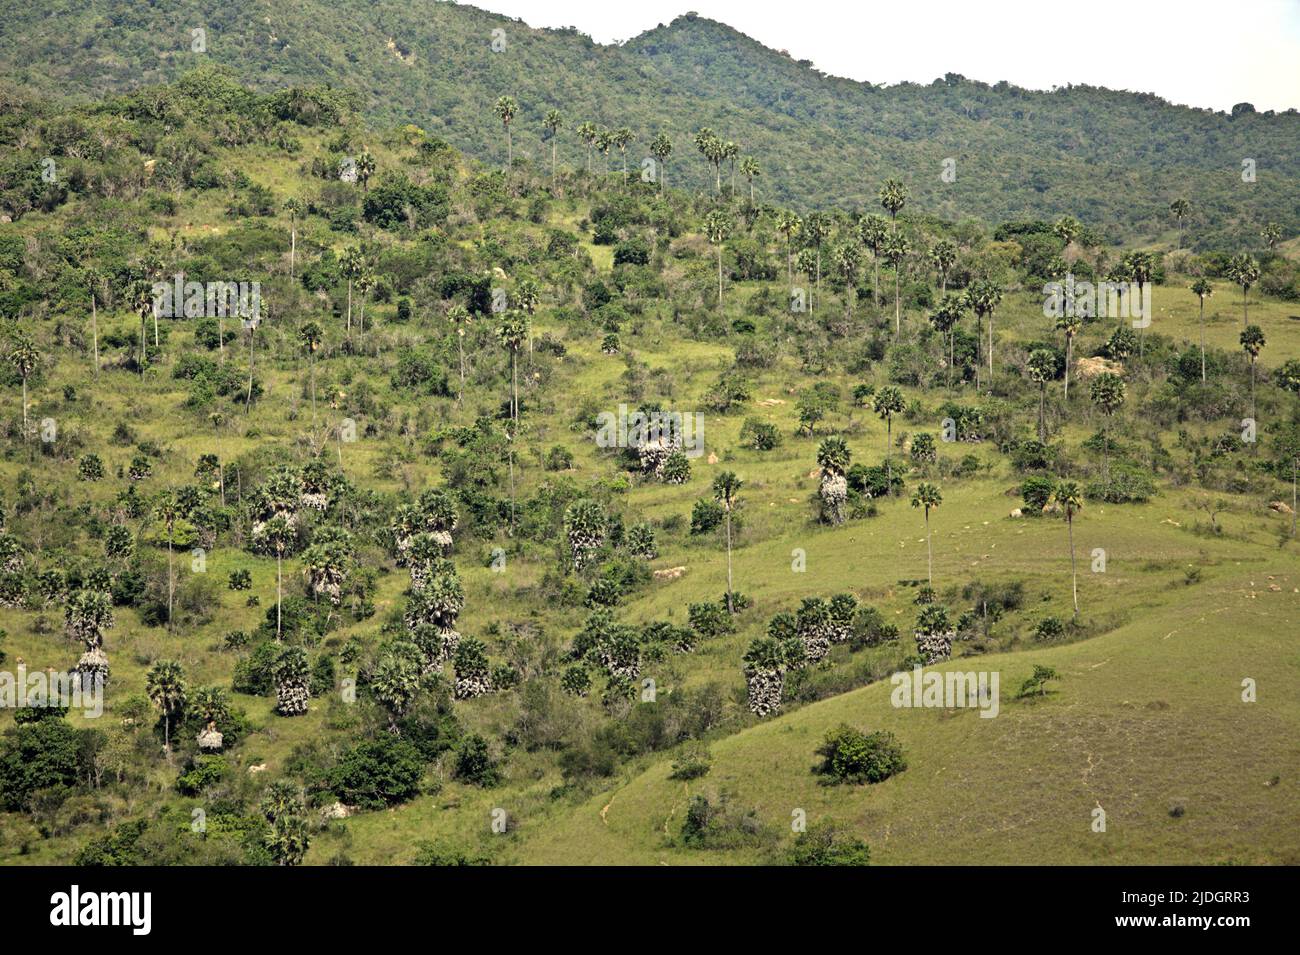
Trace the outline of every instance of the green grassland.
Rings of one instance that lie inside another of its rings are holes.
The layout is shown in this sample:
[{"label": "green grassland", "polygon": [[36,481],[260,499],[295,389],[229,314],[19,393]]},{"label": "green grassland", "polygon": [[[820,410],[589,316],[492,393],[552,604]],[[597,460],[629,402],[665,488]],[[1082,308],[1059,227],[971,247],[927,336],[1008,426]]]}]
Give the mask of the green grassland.
[{"label": "green grassland", "polygon": [[[521,355],[524,411],[515,475],[521,503],[567,480],[659,534],[654,570],[684,568],[676,578],[653,578],[619,603],[620,620],[687,624],[687,606],[723,595],[727,570],[721,537],[688,533],[690,510],[724,469],[745,481],[733,564],[736,588],[752,600],[730,632],[646,668],[661,698],[714,691],[720,696],[709,775],[688,783],[668,778],[677,746],[629,756],[607,778],[568,780],[553,750],[509,743],[527,714],[521,689],[454,704],[457,717],[503,752],[505,780],[489,790],[455,779],[448,759],[427,767],[425,795],[389,809],[315,825],[306,862],[409,863],[425,841],[477,847],[498,863],[699,864],[768,862],[790,839],[791,812],[836,822],[867,842],[879,863],[1300,863],[1296,730],[1300,723],[1300,571],[1286,516],[1267,507],[1291,489],[1252,466],[1271,453],[1272,428],[1297,413],[1268,371],[1300,355],[1300,304],[1250,293],[1250,320],[1267,334],[1258,399],[1262,449],[1234,457],[1244,488],[1208,491],[1164,472],[1146,504],[1087,503],[1075,520],[1081,629],[1056,645],[1034,640],[1038,620],[1072,615],[1068,527],[1053,515],[1016,516],[1023,477],[989,441],[938,445],[943,503],[931,516],[935,590],[957,609],[964,585],[1021,583],[1025,599],[985,640],[958,644],[947,668],[1001,672],[1001,715],[891,707],[888,680],[910,642],[918,583],[926,577],[926,521],[905,495],[877,502],[876,513],[833,528],[818,521],[816,447],[827,434],[844,434],[856,462],[880,463],[887,447],[885,422],[847,398],[854,384],[889,385],[888,363],[854,361],[868,337],[892,334],[892,305],[860,297],[845,331],[830,328],[843,314],[842,288],[832,281],[805,334],[822,342],[826,367],[812,370],[796,358],[797,327],[748,306],[765,286],[784,297],[784,248],[766,232],[778,281],[729,281],[718,335],[699,330],[713,308],[710,255],[662,259],[691,276],[666,299],[643,301],[621,333],[622,355],[601,354],[602,331],[581,313],[578,292],[557,282],[532,323],[566,350]],[[0,474],[7,502],[24,501],[7,522],[40,567],[101,550],[85,524],[88,512],[109,513],[126,482],[116,476],[147,442],[162,448],[144,493],[192,483],[199,455],[214,454],[256,477],[274,460],[302,464],[320,447],[354,483],[389,500],[444,482],[429,434],[499,413],[509,389],[509,360],[484,319],[471,325],[465,400],[404,392],[389,378],[404,352],[435,347],[455,388],[455,351],[436,303],[416,300],[413,321],[399,324],[396,303],[409,289],[367,306],[366,345],[343,348],[339,288],[313,295],[288,280],[288,217],[279,210],[256,221],[284,242],[249,268],[264,277],[272,313],[256,342],[257,401],[227,400],[220,423],[187,406],[188,384],[171,376],[181,355],[197,350],[186,321],[164,322],[161,353],[141,376],[122,366],[133,346],[105,347],[101,370],[91,370],[86,309],[48,305],[5,323],[10,334],[34,327],[46,360],[31,388],[30,418],[53,417],[70,452],[37,451],[17,438],[18,380],[4,393],[7,428]],[[102,728],[124,747],[125,781],[74,796],[51,810],[0,814],[0,862],[19,864],[68,863],[88,840],[133,817],[188,821],[191,808],[254,797],[265,779],[294,778],[295,754],[314,743],[331,747],[375,731],[374,707],[318,695],[301,718],[278,717],[271,697],[233,694],[251,730],[227,755],[234,777],[204,799],[180,797],[174,786],[181,759],[163,757],[160,738],[120,726],[120,708],[157,659],[180,661],[193,685],[229,685],[237,654],[221,648],[224,633],[255,630],[275,604],[276,562],[223,539],[204,556],[218,606],[171,633],[122,607],[105,643],[114,665]],[[741,655],[775,612],[846,591],[899,625],[901,644],[855,651],[839,645],[813,679],[844,678],[839,691],[760,722],[747,714]],[[458,534],[454,557],[467,597],[458,627],[505,655],[505,625],[530,625],[536,658],[558,654],[587,618],[581,603],[557,599],[548,579],[564,561],[561,527],[539,538]],[[594,440],[583,413],[656,399],[676,409],[702,409],[743,339],[726,325],[746,316],[777,350],[773,364],[746,370],[753,396],[728,414],[705,412],[705,453],[684,485],[632,478]],[[1007,403],[1025,436],[1035,428],[1037,395],[1023,380],[1024,344],[1056,337],[1033,281],[1012,278],[997,314],[998,370],[993,386],[903,385],[909,410],[893,422],[891,458],[902,469],[912,435],[939,432],[943,401]],[[1206,308],[1206,335],[1238,412],[1156,428],[1145,409],[1166,382],[1164,372],[1134,363],[1127,409],[1111,426],[1122,460],[1155,473],[1153,441],[1174,450],[1178,427],[1198,437],[1234,432],[1248,396],[1246,361],[1240,356],[1241,296],[1225,279]],[[581,232],[594,207],[625,187],[574,177],[552,197],[542,174],[520,169],[517,191],[547,197],[539,220],[474,214],[466,185],[482,170],[457,158],[449,224],[435,232],[476,268],[489,237],[540,241],[549,227]],[[826,731],[842,723],[895,732],[908,754],[908,770],[874,786],[823,786],[809,768]],[[321,185],[300,170],[329,149],[325,136],[303,130],[296,155],[254,144],[223,149],[218,162],[278,196],[313,199]],[[66,669],[80,650],[62,635],[62,611],[54,606],[0,609],[7,665]],[[754,809],[764,829],[751,845],[710,851],[682,847],[678,831],[690,795],[726,792],[735,805]],[[224,193],[185,191],[148,229],[153,241],[205,248],[247,225],[224,214]],[[409,580],[387,552],[367,540],[360,558],[377,572],[371,618],[340,617],[320,648],[332,653],[354,638],[373,650],[384,621],[403,608]],[[1052,440],[1066,450],[1070,476],[1096,481],[1104,465],[1083,443],[1103,424],[1079,383],[1064,403],[1059,380],[1049,385]],[[1172,356],[1199,341],[1198,308],[1187,275],[1170,269],[1156,290],[1147,346]],[[298,227],[298,269],[355,241],[311,214]],[[815,381],[832,381],[844,397],[812,435],[799,434],[798,395]],[[37,245],[79,224],[91,207],[74,205],[5,226]],[[326,326],[315,417],[296,327],[310,318]],[[569,739],[615,721],[593,696],[561,704]],[[421,169],[404,143],[372,132],[367,141],[380,169]],[[739,432],[747,416],[775,423],[784,439],[772,452],[743,448]],[[138,336],[139,320],[119,304],[99,311],[99,335]],[[584,237],[584,282],[613,274],[613,251]],[[1040,662],[1061,675],[1044,698],[1016,700],[1020,684]],[[912,307],[902,336],[935,360],[944,350]],[[383,254],[427,240],[362,226],[361,237]],[[77,482],[75,457],[92,450],[105,460],[106,481]],[[667,199],[688,226],[673,244],[698,243],[695,199]],[[1074,354],[1089,355],[1111,335],[1115,322],[1085,325]],[[542,452],[559,444],[574,454],[572,470],[545,471]],[[257,607],[224,583],[239,568],[251,571]],[[135,527],[151,561],[167,559],[154,525]],[[344,415],[357,418],[360,439],[343,445],[330,437]],[[303,594],[301,563],[285,560],[285,593]],[[246,370],[247,340],[231,343],[224,360]],[[192,576],[188,548],[175,554],[182,581]],[[1094,807],[1107,811],[1107,832],[1090,831]],[[1257,681],[1258,703],[1241,701],[1244,678]],[[503,574],[489,568],[494,546],[508,552]],[[490,829],[499,808],[513,823],[505,835]],[[132,443],[113,442],[119,422],[134,432]],[[1106,551],[1105,571],[1091,570],[1095,548]],[[252,487],[225,487],[239,501]]]}]

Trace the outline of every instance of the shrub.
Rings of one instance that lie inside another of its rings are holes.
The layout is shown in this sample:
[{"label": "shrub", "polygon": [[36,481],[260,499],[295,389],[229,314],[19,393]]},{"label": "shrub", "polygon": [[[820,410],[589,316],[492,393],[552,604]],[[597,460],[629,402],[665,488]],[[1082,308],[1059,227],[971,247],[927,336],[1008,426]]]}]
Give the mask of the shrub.
[{"label": "shrub", "polygon": [[686,747],[673,762],[670,778],[675,780],[686,781],[703,777],[710,771],[712,763],[712,756],[707,748],[699,744]]},{"label": "shrub", "polygon": [[792,866],[864,866],[869,864],[870,856],[869,847],[861,840],[851,836],[843,836],[833,823],[818,823],[799,835],[786,855],[786,863]]},{"label": "shrub", "polygon": [[362,742],[348,751],[328,775],[329,787],[341,802],[367,809],[378,809],[404,802],[418,795],[423,766],[418,750],[409,741],[383,733],[372,741]]},{"label": "shrub", "polygon": [[455,762],[455,776],[465,782],[484,787],[496,786],[501,781],[500,765],[491,757],[487,740],[478,734],[470,734],[462,739],[456,749]]},{"label": "shrub", "polygon": [[834,784],[844,783],[859,784],[880,782],[906,769],[906,762],[901,746],[891,732],[881,731],[866,734],[845,724],[830,732],[816,752],[824,761],[814,770]]}]

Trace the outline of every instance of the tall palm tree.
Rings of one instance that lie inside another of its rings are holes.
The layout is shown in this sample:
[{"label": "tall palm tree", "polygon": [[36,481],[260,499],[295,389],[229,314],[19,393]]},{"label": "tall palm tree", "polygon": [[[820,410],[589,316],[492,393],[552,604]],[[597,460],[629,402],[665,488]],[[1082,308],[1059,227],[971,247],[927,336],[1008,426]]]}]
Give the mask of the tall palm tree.
[{"label": "tall palm tree", "polygon": [[1212,296],[1215,287],[1205,276],[1196,279],[1190,287],[1191,291],[1198,297],[1199,306],[1200,341],[1201,363],[1201,375],[1203,384],[1207,380],[1206,371],[1205,331],[1204,318],[1204,307],[1206,299]]},{"label": "tall palm tree", "polygon": [[99,271],[92,269],[87,272],[92,308],[92,320],[93,370],[94,376],[98,379],[99,367],[99,359],[97,313],[97,293],[103,282],[103,276]]},{"label": "tall palm tree", "polygon": [[167,537],[168,559],[168,631],[173,630],[174,586],[175,581],[174,570],[174,556],[173,545],[175,526],[182,516],[180,504],[174,492],[169,490],[160,495],[153,508],[153,518],[164,526]]},{"label": "tall palm tree", "polygon": [[163,719],[165,739],[165,750],[170,757],[170,731],[173,724],[184,710],[188,692],[188,686],[183,669],[179,663],[173,660],[160,660],[153,665],[146,675],[146,693],[150,701],[160,710]]},{"label": "tall palm tree", "polygon": [[625,185],[627,181],[627,147],[635,138],[633,132],[627,127],[620,127],[611,134],[611,143],[620,151],[622,164],[622,174]]},{"label": "tall palm tree", "polygon": [[810,247],[814,250],[816,259],[815,276],[815,293],[812,304],[813,311],[821,303],[821,259],[822,247],[831,232],[831,219],[823,213],[816,212],[809,215],[804,225],[804,230]]},{"label": "tall palm tree", "polygon": [[839,244],[832,251],[832,260],[836,268],[846,285],[845,306],[845,321],[850,322],[852,315],[852,306],[855,296],[856,277],[860,261],[860,246],[851,240]]},{"label": "tall palm tree", "polygon": [[935,330],[948,339],[949,345],[948,370],[948,382],[951,386],[952,369],[955,364],[955,328],[965,313],[965,297],[959,294],[946,294],[931,313],[930,320]]},{"label": "tall palm tree", "polygon": [[362,275],[366,268],[366,264],[360,248],[346,248],[339,257],[340,272],[347,279],[347,296],[346,329],[347,335],[350,342],[354,282]]},{"label": "tall palm tree", "polygon": [[495,113],[500,119],[506,134],[508,155],[507,164],[507,170],[512,166],[512,144],[511,123],[518,110],[518,103],[512,96],[502,95],[496,102],[493,108]]},{"label": "tall palm tree", "polygon": [[579,138],[586,146],[586,170],[589,174],[591,170],[591,153],[597,137],[597,128],[595,124],[589,121],[585,121],[575,129]]},{"label": "tall palm tree", "polygon": [[1249,357],[1251,376],[1251,417],[1255,418],[1256,410],[1255,393],[1256,365],[1259,355],[1266,343],[1264,333],[1259,325],[1250,325],[1240,334],[1240,344]]},{"label": "tall palm tree", "polygon": [[723,269],[722,264],[723,246],[731,231],[731,222],[728,216],[719,209],[715,209],[706,216],[703,224],[706,237],[710,243],[717,248],[718,300],[718,306],[721,310],[723,299]]},{"label": "tall palm tree", "polygon": [[740,153],[738,144],[731,141],[726,141],[722,144],[721,153],[721,158],[730,162],[730,195],[734,199],[735,191],[735,181],[736,163]]},{"label": "tall palm tree", "polygon": [[603,157],[603,174],[607,177],[609,170],[609,162],[608,164],[609,151],[613,143],[614,134],[610,129],[601,127],[597,132],[595,136],[595,145],[597,152]]},{"label": "tall palm tree", "polygon": [[23,436],[24,443],[28,442],[28,380],[38,366],[40,359],[39,353],[35,346],[29,339],[21,338],[15,340],[8,354],[9,361],[21,378],[22,388]]},{"label": "tall palm tree", "polygon": [[1182,249],[1183,243],[1183,236],[1184,222],[1190,213],[1191,209],[1191,203],[1185,198],[1180,197],[1171,202],[1169,208],[1176,221],[1178,230],[1178,248]]},{"label": "tall palm tree", "polygon": [[[1140,309],[1143,299],[1143,291],[1147,283],[1151,280],[1155,265],[1155,257],[1151,252],[1140,250],[1134,250],[1125,255],[1123,261],[1125,270],[1136,285]],[[1144,334],[1146,322],[1139,326],[1139,355],[1144,354]],[[1130,314],[1135,306],[1130,301]]]},{"label": "tall palm tree", "polygon": [[[140,278],[133,282],[128,291],[128,300],[130,305],[140,318],[140,353],[139,370],[143,378],[146,357],[145,344],[145,329],[148,318],[156,309],[151,285],[146,279]],[[218,308],[220,361],[224,365],[224,309]]]},{"label": "tall palm tree", "polygon": [[742,174],[746,179],[749,187],[750,197],[750,206],[753,207],[755,203],[754,180],[761,176],[761,169],[756,159],[751,156],[745,156],[740,161],[740,170]]},{"label": "tall palm tree", "polygon": [[873,214],[862,217],[858,222],[856,228],[857,236],[864,246],[873,254],[873,303],[878,308],[880,303],[879,288],[879,263],[889,232],[887,223],[882,216]]},{"label": "tall palm tree", "polygon": [[666,178],[666,169],[667,161],[673,150],[673,144],[665,133],[659,132],[650,143],[650,151],[658,164],[657,175],[660,191],[663,191]]},{"label": "tall palm tree", "polygon": [[956,245],[949,239],[938,239],[929,249],[927,255],[931,263],[939,274],[941,288],[940,292],[941,296],[946,295],[946,283],[948,274],[956,260],[958,250]]},{"label": "tall palm tree", "polygon": [[1084,504],[1083,494],[1078,484],[1073,481],[1060,481],[1053,490],[1048,500],[1046,509],[1055,509],[1063,512],[1068,526],[1070,552],[1072,572],[1073,612],[1076,620],[1079,614],[1079,607],[1077,587],[1077,566],[1072,531],[1073,518],[1077,512],[1083,508]]},{"label": "tall palm tree", "polygon": [[322,342],[322,329],[316,322],[308,322],[302,326],[299,332],[299,339],[302,347],[308,358],[313,418],[313,427],[316,419],[316,380],[314,367],[316,352],[320,349]]},{"label": "tall palm tree", "polygon": [[511,355],[512,381],[511,415],[513,423],[518,421],[517,357],[520,349],[529,336],[530,321],[526,313],[517,309],[508,309],[502,315],[496,330],[497,337],[501,344],[509,350]]},{"label": "tall palm tree", "polygon": [[795,236],[799,235],[802,230],[803,223],[801,218],[791,210],[783,210],[777,215],[776,227],[785,237],[787,245],[787,267],[789,284],[793,286],[793,241]]},{"label": "tall palm tree", "polygon": [[291,227],[291,248],[290,279],[294,279],[296,256],[296,224],[298,217],[302,215],[304,208],[303,203],[295,197],[291,197],[283,203],[284,210],[289,214]]},{"label": "tall palm tree", "polygon": [[374,156],[366,149],[357,157],[356,168],[357,180],[363,185],[363,193],[368,193],[368,184],[376,171],[376,162]]},{"label": "tall palm tree", "polygon": [[1057,358],[1053,352],[1046,349],[1035,349],[1029,356],[1027,366],[1031,380],[1039,386],[1038,441],[1044,444],[1046,440],[1045,425],[1045,401],[1046,385],[1055,375]]},{"label": "tall palm tree", "polygon": [[720,165],[724,155],[724,144],[713,132],[709,127],[701,127],[694,135],[693,142],[699,152],[715,168],[715,193],[720,193],[721,189],[720,180]]},{"label": "tall palm tree", "polygon": [[540,300],[540,289],[536,282],[531,279],[525,278],[519,282],[515,294],[515,306],[528,315],[530,323],[529,346],[529,352],[531,356],[533,349],[533,340],[531,330],[531,323]]},{"label": "tall palm tree", "polygon": [[715,477],[712,486],[714,496],[724,509],[727,556],[727,589],[726,600],[728,613],[734,612],[733,600],[732,551],[732,513],[738,502],[738,495],[743,483],[732,471],[723,471]]},{"label": "tall palm tree", "polygon": [[1248,292],[1251,287],[1260,277],[1260,271],[1258,263],[1255,259],[1247,254],[1243,253],[1233,257],[1230,261],[1226,270],[1229,277],[1243,289],[1243,330],[1248,326]]},{"label": "tall palm tree", "polygon": [[369,292],[377,285],[377,278],[373,270],[366,265],[356,277],[356,288],[360,295],[359,316],[359,340],[364,350],[364,311]]},{"label": "tall palm tree", "polygon": [[1275,250],[1282,238],[1282,231],[1280,226],[1274,222],[1268,222],[1261,231],[1260,236],[1264,240],[1266,248],[1271,252]]},{"label": "tall palm tree", "polygon": [[557,163],[557,154],[556,150],[558,139],[558,131],[565,124],[562,115],[558,109],[551,109],[545,114],[543,125],[549,134],[552,147],[552,179],[556,179]]},{"label": "tall palm tree", "polygon": [[1110,476],[1109,463],[1110,423],[1115,413],[1123,406],[1126,396],[1125,382],[1116,374],[1105,372],[1093,378],[1090,388],[1090,396],[1093,403],[1103,411],[1106,423],[1103,433],[1104,467],[1104,484],[1109,489]]},{"label": "tall palm tree", "polygon": [[465,327],[470,321],[470,315],[467,309],[461,304],[454,304],[448,309],[447,317],[454,327],[456,332],[459,356],[459,368],[460,382],[457,397],[458,403],[462,400],[465,378],[465,368],[464,347]]},{"label": "tall palm tree", "polygon": [[1064,377],[1064,400],[1068,402],[1068,391],[1070,379],[1070,369],[1072,362],[1072,349],[1074,339],[1083,326],[1080,317],[1075,314],[1064,314],[1056,320],[1055,327],[1064,333],[1066,340],[1066,361]]},{"label": "tall palm tree", "polygon": [[889,214],[893,231],[897,232],[897,216],[907,202],[907,192],[902,182],[896,179],[888,179],[883,183],[878,192],[878,197],[881,205]]},{"label": "tall palm tree", "polygon": [[928,582],[932,586],[933,582],[932,563],[931,534],[929,519],[930,511],[940,506],[942,502],[942,496],[939,488],[928,482],[922,482],[917,487],[911,501],[911,507],[924,507],[927,541]]},{"label": "tall palm tree", "polygon": [[885,420],[887,425],[887,433],[885,447],[888,492],[892,494],[892,474],[891,457],[892,435],[892,419],[894,415],[902,412],[905,407],[904,399],[900,390],[894,386],[885,386],[878,391],[873,401],[873,409],[881,419]]},{"label": "tall palm tree", "polygon": [[895,231],[886,239],[883,249],[883,254],[890,264],[894,271],[896,336],[901,334],[901,301],[900,278],[903,264],[912,250],[907,238]]},{"label": "tall palm tree", "polygon": [[986,317],[988,324],[988,367],[991,387],[994,374],[994,314],[1002,299],[1003,291],[1000,285],[992,280],[982,279],[971,284],[967,291],[968,301],[978,317],[981,325]]}]

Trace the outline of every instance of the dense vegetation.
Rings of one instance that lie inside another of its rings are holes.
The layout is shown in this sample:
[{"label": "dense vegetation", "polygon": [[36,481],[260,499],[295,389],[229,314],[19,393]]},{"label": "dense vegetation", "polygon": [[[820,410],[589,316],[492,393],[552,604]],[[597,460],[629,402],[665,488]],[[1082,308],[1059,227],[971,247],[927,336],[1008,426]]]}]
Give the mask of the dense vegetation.
[{"label": "dense vegetation", "polygon": [[[1264,221],[1276,220],[1292,233],[1300,228],[1299,115],[1258,113],[1243,103],[1231,115],[1170,104],[1153,95],[1079,86],[1040,93],[948,75],[928,84],[877,86],[827,76],[810,64],[765,48],[724,25],[689,13],[618,46],[600,46],[575,30],[541,30],[468,6],[424,0],[280,4],[259,0],[233,7],[191,0],[56,0],[41,5],[7,3],[0,19],[0,68],[16,82],[51,93],[95,96],[177,78],[204,62],[219,63],[261,90],[322,82],[356,93],[363,111],[382,127],[414,122],[478,159],[501,164],[508,150],[492,109],[499,95],[512,94],[521,106],[512,126],[516,154],[549,161],[553,146],[570,169],[583,165],[587,152],[576,131],[581,121],[633,134],[626,154],[637,171],[655,136],[665,132],[677,145],[669,163],[670,182],[698,190],[710,186],[712,170],[685,145],[696,128],[707,125],[759,162],[758,195],[803,210],[835,207],[857,211],[873,207],[876,183],[892,175],[902,179],[927,213],[949,219],[975,217],[987,224],[1073,215],[1109,242],[1168,239],[1178,232],[1196,249],[1250,241]],[[558,106],[569,122],[556,132],[545,126],[546,113]],[[1168,204],[1183,197],[1193,204],[1185,220],[1170,214]],[[864,38],[864,57],[891,38]],[[1244,161],[1253,160],[1254,181],[1243,182]],[[202,30],[202,52],[195,52],[194,30]]]},{"label": "dense vegetation", "polygon": [[[620,797],[672,779],[673,806],[626,838],[677,858],[857,865],[883,849],[834,815],[841,801],[938,779],[926,762],[944,738],[842,712],[894,671],[986,658],[1026,679],[1003,694],[1010,722],[1047,714],[1087,668],[1051,665],[1079,645],[1111,638],[1214,577],[1207,614],[1246,570],[1281,582],[1249,586],[1281,621],[1294,620],[1294,482],[1300,455],[1300,335],[1291,317],[1298,292],[1293,233],[1259,221],[1232,244],[1116,246],[1075,218],[951,222],[892,174],[871,185],[869,211],[847,204],[805,216],[724,186],[727,141],[705,128],[676,144],[713,164],[714,182],[690,193],[621,170],[553,168],[544,155],[489,167],[461,155],[433,129],[367,125],[354,95],[316,86],[256,92],[208,69],[72,110],[11,89],[2,125],[0,296],[6,401],[0,467],[0,662],[107,679],[105,716],[36,708],[0,713],[0,851],[7,861],[474,864],[556,858],[559,837],[572,852],[599,852],[603,842],[574,836],[575,819],[607,829]],[[1098,314],[1045,314],[1043,285],[1067,275],[1156,290],[1150,328]],[[260,313],[159,315],[156,284],[260,282]],[[618,409],[704,416],[701,456],[675,433],[605,445],[594,437]],[[806,803],[734,792],[736,781],[826,785],[824,812],[789,830]],[[735,772],[734,755],[759,737],[797,756]],[[546,106],[519,94],[493,100],[498,129]],[[1292,831],[1262,832],[1243,849],[1255,857],[1292,850]],[[1261,706],[1233,729],[1291,725]]]}]

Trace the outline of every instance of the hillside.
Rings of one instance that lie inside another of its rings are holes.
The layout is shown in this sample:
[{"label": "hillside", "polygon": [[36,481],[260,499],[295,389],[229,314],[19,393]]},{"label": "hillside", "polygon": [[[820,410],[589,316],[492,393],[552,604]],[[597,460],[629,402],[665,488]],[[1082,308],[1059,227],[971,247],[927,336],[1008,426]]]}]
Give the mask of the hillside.
[{"label": "hillside", "polygon": [[[834,208],[816,239],[761,203],[526,162],[507,171],[456,151],[448,131],[369,122],[340,90],[313,86],[259,93],[205,70],[72,109],[26,88],[8,90],[1,128],[0,200],[17,213],[0,231],[0,673],[108,672],[103,712],[0,706],[0,862],[7,864],[438,864],[807,862],[790,814],[800,808],[842,860],[886,862],[1297,862],[1296,623],[1300,613],[1293,500],[1300,445],[1300,279],[1295,234],[1203,251],[1084,243],[1078,221],[948,225],[915,193],[884,228],[893,257],[862,244],[855,209]],[[919,666],[1000,672],[999,716],[891,706],[890,674]],[[1151,323],[1045,311],[1043,285],[1067,267],[1081,278],[1113,273],[1152,291]],[[874,784],[813,773],[819,746],[839,724],[892,733],[908,764]],[[704,425],[699,456],[648,442],[601,443],[601,421],[623,409],[686,414]],[[259,282],[260,317],[164,311],[157,289],[184,282]],[[1054,669],[1037,694],[1020,694],[1036,664]],[[1096,803],[1109,813],[1106,834],[1089,830]]]},{"label": "hillside", "polygon": [[[708,19],[685,15],[616,47],[600,46],[575,31],[540,30],[467,6],[423,0],[308,1],[290,6],[259,0],[233,7],[196,0],[163,0],[145,6],[125,0],[58,1],[0,5],[0,70],[10,79],[50,94],[100,95],[173,79],[202,64],[217,65],[261,89],[327,83],[359,94],[366,115],[383,126],[409,121],[431,130],[474,157],[500,163],[507,151],[491,106],[501,94],[515,96],[521,110],[513,126],[518,155],[549,159],[542,121],[548,109],[560,107],[566,123],[558,142],[561,159],[574,168],[586,160],[575,130],[582,121],[632,130],[631,160],[637,168],[655,134],[666,133],[675,144],[669,175],[681,185],[707,190],[710,170],[690,145],[695,130],[708,125],[760,163],[759,195],[767,202],[810,208],[860,209],[874,205],[874,183],[888,176],[900,177],[933,215],[953,221],[970,216],[990,223],[1072,214],[1109,242],[1168,238],[1175,230],[1168,203],[1182,196],[1194,205],[1186,235],[1196,248],[1251,241],[1267,220],[1300,229],[1300,115],[1245,113],[1234,116],[1176,106],[1150,95],[1068,85],[1068,57],[1062,61],[1062,89],[1047,94],[949,76],[927,85],[880,87],[830,77]],[[1241,182],[1242,160],[1255,159],[1257,181]],[[956,180],[941,181],[944,160],[955,159]],[[192,52],[194,29],[203,29],[204,52]],[[504,31],[501,52],[492,50],[496,30]]]}]

